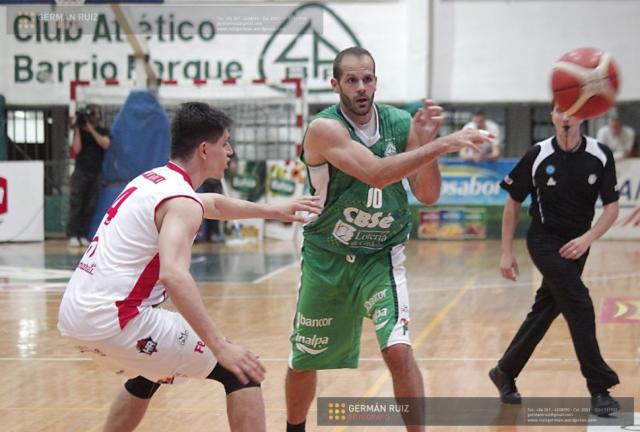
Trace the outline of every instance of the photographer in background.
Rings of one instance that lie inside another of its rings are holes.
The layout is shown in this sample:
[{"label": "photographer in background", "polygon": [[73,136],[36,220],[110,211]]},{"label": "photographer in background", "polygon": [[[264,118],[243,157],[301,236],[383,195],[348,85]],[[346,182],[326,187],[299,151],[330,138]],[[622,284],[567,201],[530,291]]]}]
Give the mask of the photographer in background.
[{"label": "photographer in background", "polygon": [[86,237],[91,218],[96,205],[100,187],[100,181],[102,165],[104,154],[111,144],[109,131],[99,125],[101,118],[100,106],[95,105],[90,105],[76,112],[76,121],[74,125],[74,135],[72,143],[72,150],[75,155],[75,168],[70,180],[70,203],[69,218],[66,232],[69,240],[69,246],[87,246],[89,243]]}]

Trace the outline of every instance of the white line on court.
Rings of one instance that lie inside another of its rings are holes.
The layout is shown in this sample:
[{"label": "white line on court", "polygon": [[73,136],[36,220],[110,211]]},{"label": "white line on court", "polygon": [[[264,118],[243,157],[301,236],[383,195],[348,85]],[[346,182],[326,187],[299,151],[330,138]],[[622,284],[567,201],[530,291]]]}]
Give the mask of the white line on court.
[{"label": "white line on court", "polygon": [[0,357],[0,361],[8,362],[17,361],[32,361],[55,362],[61,362],[84,361],[91,361],[94,359],[90,357]]},{"label": "white line on court", "polygon": [[[501,282],[481,284],[476,285],[470,288],[470,290],[499,288],[530,287],[533,281],[531,278],[517,282],[506,282],[508,281]],[[634,272],[630,273],[621,273],[608,275],[586,276],[582,278],[585,281],[594,282],[623,279],[640,277],[640,272]],[[420,292],[430,292],[449,291],[457,286],[452,285],[434,288],[421,288],[409,289],[409,293]]]},{"label": "white line on court", "polygon": [[49,283],[0,283],[0,293],[10,293],[33,292],[41,292],[60,291],[64,291],[67,283],[54,282]]},{"label": "white line on court", "polygon": [[300,263],[298,262],[294,262],[279,268],[260,277],[251,282],[253,285],[258,284],[263,282],[293,267],[298,265]]},{"label": "white line on court", "polygon": [[[89,361],[93,361],[93,357],[0,357],[0,362],[21,362],[38,361],[49,362],[56,361],[60,362]],[[421,362],[495,362],[499,359],[495,357],[416,357],[415,360]],[[529,362],[554,362],[577,361],[576,357],[564,357],[552,358],[536,357],[530,359]],[[640,358],[607,358],[606,361],[625,363],[640,363]],[[280,358],[260,357],[260,360],[264,362],[288,362],[288,358],[284,357]],[[377,357],[371,358],[366,357],[358,359],[363,362],[383,362],[382,357]]]},{"label": "white line on court", "polygon": [[[32,284],[24,283],[0,283],[0,294],[8,294],[36,292],[62,292],[66,286],[66,283],[49,283]],[[276,298],[297,298],[297,292],[292,292],[288,294],[274,294],[208,295],[201,297],[206,300],[219,299],[253,299]],[[473,286],[469,288],[470,291],[487,289],[506,288],[510,289],[520,287],[530,287],[532,283],[532,279],[527,279],[515,283],[507,281],[503,282],[479,284]],[[596,275],[583,277],[583,281],[592,282],[639,278],[640,272],[633,272],[631,273],[622,273],[607,275]],[[460,287],[457,285],[450,284],[442,286],[429,288],[409,288],[410,294],[417,293],[437,292],[450,291]],[[297,261],[273,271],[249,283],[252,285],[256,285],[295,266],[299,266]],[[221,282],[225,284],[248,284],[243,282]],[[23,288],[17,289],[18,286]],[[437,282],[430,282],[434,284]]]}]

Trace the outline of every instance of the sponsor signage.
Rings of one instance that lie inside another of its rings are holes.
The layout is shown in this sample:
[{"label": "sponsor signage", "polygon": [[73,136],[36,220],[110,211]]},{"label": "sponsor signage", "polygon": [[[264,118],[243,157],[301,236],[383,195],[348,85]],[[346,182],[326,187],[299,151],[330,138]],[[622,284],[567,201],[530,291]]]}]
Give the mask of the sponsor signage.
[{"label": "sponsor signage", "polygon": [[0,161],[0,241],[44,241],[44,166],[42,161]]},{"label": "sponsor signage", "polygon": [[[620,196],[619,202],[620,208],[618,219],[602,238],[609,239],[632,240],[640,239],[640,158],[635,158],[616,162],[617,180],[617,186]],[[602,213],[602,207],[599,202],[594,219],[594,223]]]},{"label": "sponsor signage", "polygon": [[[442,175],[441,195],[437,205],[490,205],[503,206],[508,194],[499,185],[502,180],[516,164],[517,159],[504,159],[493,162],[484,162],[475,163],[454,159],[444,159],[439,162]],[[409,195],[409,203],[416,206],[421,204],[411,193],[406,181],[405,188]],[[523,205],[528,205],[528,198]]]}]

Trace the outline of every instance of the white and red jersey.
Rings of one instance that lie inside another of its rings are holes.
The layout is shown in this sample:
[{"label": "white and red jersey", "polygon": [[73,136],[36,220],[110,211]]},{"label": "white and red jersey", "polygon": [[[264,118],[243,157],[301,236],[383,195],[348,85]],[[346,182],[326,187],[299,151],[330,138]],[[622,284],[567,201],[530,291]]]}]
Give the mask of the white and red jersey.
[{"label": "white and red jersey", "polygon": [[62,335],[85,340],[98,340],[117,335],[142,309],[161,303],[165,297],[165,291],[159,280],[158,231],[155,222],[155,213],[161,203],[174,197],[190,197],[203,206],[186,172],[172,161],[165,166],[153,169],[133,179],[116,199],[103,218],[97,231],[68,284],[60,307],[58,328]]}]

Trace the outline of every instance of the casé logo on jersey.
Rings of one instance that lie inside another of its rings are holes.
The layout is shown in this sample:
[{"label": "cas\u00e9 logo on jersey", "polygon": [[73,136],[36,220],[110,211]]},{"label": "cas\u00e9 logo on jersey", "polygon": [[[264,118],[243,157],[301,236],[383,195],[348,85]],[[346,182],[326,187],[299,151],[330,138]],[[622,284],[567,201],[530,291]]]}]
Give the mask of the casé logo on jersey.
[{"label": "cas\u00e9 logo on jersey", "polygon": [[7,181],[4,177],[0,177],[0,216],[8,211],[8,194]]},{"label": "cas\u00e9 logo on jersey", "polygon": [[379,227],[383,229],[386,229],[390,228],[394,220],[390,212],[385,216],[383,212],[376,212],[372,214],[354,207],[348,207],[343,211],[343,215],[348,223],[351,223],[361,228],[374,228]]},{"label": "cas\u00e9 logo on jersey", "polygon": [[[370,213],[355,207],[349,207],[343,210],[343,216],[346,221],[338,220],[333,230],[333,237],[342,243],[354,247],[376,247],[387,240],[387,230],[392,226],[394,219],[390,212],[385,215],[383,212]],[[384,231],[367,231],[370,229],[379,227]],[[359,229],[365,229],[365,231],[359,231]]]},{"label": "cas\u00e9 logo on jersey", "polygon": [[352,46],[360,46],[360,43],[350,28],[332,9],[322,3],[310,2],[295,8],[270,37],[263,48],[258,61],[258,71],[261,78],[277,77],[296,78],[306,78],[308,87],[310,93],[331,92],[329,80],[332,76],[332,64],[336,54],[343,49]]}]

